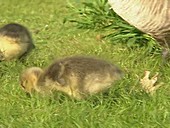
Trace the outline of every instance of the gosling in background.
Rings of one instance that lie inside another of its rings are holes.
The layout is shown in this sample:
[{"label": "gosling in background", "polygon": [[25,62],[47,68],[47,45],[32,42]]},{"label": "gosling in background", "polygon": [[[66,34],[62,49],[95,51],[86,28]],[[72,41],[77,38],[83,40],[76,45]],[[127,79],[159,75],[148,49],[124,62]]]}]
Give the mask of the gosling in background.
[{"label": "gosling in background", "polygon": [[122,72],[118,67],[110,63],[103,60],[90,57],[76,56],[72,56],[74,57],[69,57],[62,59],[60,59],[51,64],[48,68],[44,70],[38,67],[33,67],[29,68],[22,72],[20,76],[20,83],[22,87],[26,92],[31,94],[34,90],[35,91],[43,93],[51,92],[54,90],[63,92],[70,96],[75,98],[78,99],[82,99],[88,96],[88,95],[92,95],[102,91],[106,90],[112,86],[115,81],[120,79],[121,78],[123,73]]},{"label": "gosling in background", "polygon": [[6,25],[1,28],[0,29],[0,61],[6,61],[14,59],[16,59],[20,58],[27,53],[33,48],[35,47],[33,43],[33,41],[30,33],[27,28],[19,24],[15,23],[11,23]]}]

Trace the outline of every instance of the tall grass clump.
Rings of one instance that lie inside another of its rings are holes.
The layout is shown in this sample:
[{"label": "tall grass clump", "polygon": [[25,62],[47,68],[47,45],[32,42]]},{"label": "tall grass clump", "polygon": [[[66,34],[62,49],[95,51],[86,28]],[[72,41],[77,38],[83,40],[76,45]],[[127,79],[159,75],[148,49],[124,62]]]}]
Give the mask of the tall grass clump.
[{"label": "tall grass clump", "polygon": [[73,12],[71,16],[67,18],[67,22],[68,21],[75,23],[78,28],[81,29],[91,29],[104,32],[104,35],[100,36],[103,38],[110,39],[113,44],[115,44],[119,42],[123,43],[129,47],[131,48],[144,46],[148,49],[146,51],[152,52],[155,51],[159,51],[160,48],[156,40],[149,35],[142,32],[133,26],[129,24],[116,14],[110,7],[107,1],[108,0],[93,0],[95,1],[90,1],[82,2],[82,3],[78,8],[72,4],[70,2],[68,7],[73,11],[71,12]]}]

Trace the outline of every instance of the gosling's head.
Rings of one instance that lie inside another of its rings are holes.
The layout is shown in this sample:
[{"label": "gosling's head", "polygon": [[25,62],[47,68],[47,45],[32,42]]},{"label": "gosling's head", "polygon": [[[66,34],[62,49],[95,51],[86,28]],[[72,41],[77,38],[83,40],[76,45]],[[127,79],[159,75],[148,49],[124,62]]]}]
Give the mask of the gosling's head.
[{"label": "gosling's head", "polygon": [[43,70],[41,68],[37,67],[32,67],[30,68],[29,68],[22,72],[20,76],[20,84],[22,88],[23,88],[26,93],[31,94],[31,91],[32,93],[35,89],[35,91],[39,91],[39,89],[37,87],[37,83],[39,79],[39,78],[43,72]]}]

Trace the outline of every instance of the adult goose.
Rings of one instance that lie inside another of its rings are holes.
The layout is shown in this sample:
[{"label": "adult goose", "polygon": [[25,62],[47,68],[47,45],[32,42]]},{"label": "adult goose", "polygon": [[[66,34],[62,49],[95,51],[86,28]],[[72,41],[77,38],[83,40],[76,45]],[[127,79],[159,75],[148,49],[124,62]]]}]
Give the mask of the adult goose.
[{"label": "adult goose", "polygon": [[108,0],[108,2],[111,6],[114,11],[121,17],[130,24],[134,26],[141,31],[150,35],[156,39],[162,46],[170,47],[170,0]]}]

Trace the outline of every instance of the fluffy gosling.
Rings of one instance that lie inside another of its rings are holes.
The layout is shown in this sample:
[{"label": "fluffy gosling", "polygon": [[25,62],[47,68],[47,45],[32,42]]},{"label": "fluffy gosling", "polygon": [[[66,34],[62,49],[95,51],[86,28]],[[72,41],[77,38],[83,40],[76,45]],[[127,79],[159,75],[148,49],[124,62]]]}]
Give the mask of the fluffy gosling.
[{"label": "fluffy gosling", "polygon": [[27,53],[32,49],[35,47],[33,43],[31,35],[27,28],[19,24],[15,23],[10,23],[0,28],[0,61],[6,61],[20,58],[21,57]]},{"label": "fluffy gosling", "polygon": [[62,59],[57,60],[44,70],[38,67],[32,67],[27,69],[21,73],[20,78],[20,83],[22,88],[27,92],[31,94],[34,90],[35,91],[42,93],[52,92],[54,90],[63,92],[68,95],[75,98],[76,99],[82,99],[88,96],[88,95],[92,95],[103,91],[106,90],[112,86],[115,81],[120,79],[121,78],[123,73],[122,72],[118,67],[104,60],[94,58],[90,57],[76,56],[72,56],[74,57],[69,57]]}]

